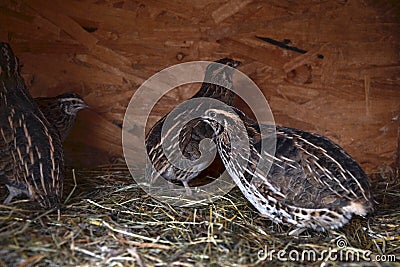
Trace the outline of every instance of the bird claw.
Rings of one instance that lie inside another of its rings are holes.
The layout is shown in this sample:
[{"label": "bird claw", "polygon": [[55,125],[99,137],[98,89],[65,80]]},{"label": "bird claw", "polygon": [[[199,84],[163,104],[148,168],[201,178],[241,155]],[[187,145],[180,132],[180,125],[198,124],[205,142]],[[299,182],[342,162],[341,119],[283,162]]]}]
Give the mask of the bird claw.
[{"label": "bird claw", "polygon": [[184,181],[182,182],[185,188],[186,194],[188,196],[192,196],[192,191],[190,187],[191,186],[189,186],[187,181]]}]

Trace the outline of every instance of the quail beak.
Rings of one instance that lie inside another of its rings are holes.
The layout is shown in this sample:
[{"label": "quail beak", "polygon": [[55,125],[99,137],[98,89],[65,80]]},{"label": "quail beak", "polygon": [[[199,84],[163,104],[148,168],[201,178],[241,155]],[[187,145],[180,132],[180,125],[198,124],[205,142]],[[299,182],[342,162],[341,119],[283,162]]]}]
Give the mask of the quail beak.
[{"label": "quail beak", "polygon": [[83,102],[78,104],[74,107],[78,110],[87,109],[90,109],[90,106],[85,102]]},{"label": "quail beak", "polygon": [[239,67],[242,63],[239,61],[234,61],[233,67],[235,68]]}]

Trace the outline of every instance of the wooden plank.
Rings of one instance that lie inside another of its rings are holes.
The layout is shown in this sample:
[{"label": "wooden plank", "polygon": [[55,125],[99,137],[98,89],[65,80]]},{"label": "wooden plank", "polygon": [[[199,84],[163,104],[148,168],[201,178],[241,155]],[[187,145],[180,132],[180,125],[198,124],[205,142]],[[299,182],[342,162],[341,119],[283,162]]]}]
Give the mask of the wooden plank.
[{"label": "wooden plank", "polygon": [[[6,37],[2,39],[3,41],[24,38],[31,38],[33,32],[36,39],[46,38],[49,39],[53,39],[59,36],[59,30],[54,30],[54,27],[49,27],[48,24],[44,23],[36,18],[36,17],[16,12],[5,7],[0,7],[0,25],[6,25],[6,27],[1,27],[0,33]],[[9,40],[7,39],[12,38]]]},{"label": "wooden plank", "polygon": [[[237,0],[203,0],[191,3],[182,0],[133,1],[72,1],[27,0],[20,2],[6,1],[0,11],[0,37],[5,41],[9,39],[23,66],[23,73],[34,95],[53,95],[66,91],[80,92],[91,105],[95,114],[84,115],[84,124],[99,120],[99,125],[88,128],[81,123],[76,128],[77,143],[68,143],[67,147],[79,150],[73,157],[88,157],[91,149],[98,154],[118,153],[120,145],[115,137],[130,98],[143,80],[164,68],[180,62],[195,60],[214,60],[224,57],[232,57],[244,62],[240,69],[256,82],[269,101],[277,121],[281,124],[318,132],[328,136],[348,150],[367,170],[373,170],[384,164],[396,163],[393,158],[398,152],[398,117],[400,112],[399,49],[398,23],[394,11],[385,6],[359,1],[301,1],[297,2],[277,1],[247,1],[242,3]],[[150,125],[183,100],[191,96],[192,90],[183,89],[172,92],[158,104],[148,119]],[[282,41],[290,38],[290,44],[310,52],[304,55],[278,47],[256,39],[256,34]],[[314,60],[315,53],[324,54],[324,60]],[[81,135],[88,139],[91,134],[97,134],[95,140],[79,139]],[[77,146],[86,147],[80,151]]]},{"label": "wooden plank", "polygon": [[76,55],[76,59],[77,59],[96,68],[100,69],[106,73],[115,74],[115,76],[121,77],[121,78],[131,82],[135,84],[142,84],[145,80],[145,78],[141,78],[147,76],[141,72],[135,72],[135,74],[131,74],[135,71],[131,70],[130,72],[132,73],[127,73],[122,71],[118,68],[117,68],[112,65],[105,63],[101,60],[96,57],[86,54],[79,54],[81,55]]},{"label": "wooden plank", "polygon": [[38,55],[28,54],[22,54],[20,57],[21,61],[24,65],[23,70],[24,73],[30,73],[34,74],[34,82],[31,86],[35,93],[46,88],[57,87],[69,82],[74,82],[77,84],[87,84],[92,86],[100,84],[113,85],[119,85],[121,86],[127,83],[121,77],[85,66],[71,63],[71,57],[64,55],[54,55],[50,56],[45,54]]},{"label": "wooden plank", "polygon": [[80,140],[83,143],[96,148],[102,151],[107,151],[113,154],[121,154],[122,150],[121,128],[106,120],[100,115],[93,111],[89,110],[79,114],[80,118],[75,127],[76,128],[80,129],[79,132],[75,132],[71,133],[77,143]]},{"label": "wooden plank", "polygon": [[120,128],[107,120],[102,116],[91,110],[84,110],[86,111],[81,111],[70,135],[65,142],[65,151],[69,164],[81,167],[94,166],[108,163],[113,155],[122,155],[121,136],[121,128]]},{"label": "wooden plank", "polygon": [[45,0],[26,0],[25,3],[34,9],[39,13],[51,21],[78,41],[84,46],[88,48],[90,52],[101,60],[109,64],[120,68],[126,70],[128,70],[131,64],[131,62],[127,58],[108,48],[98,44],[98,39],[86,31],[78,24],[70,18],[62,13],[62,9],[56,4]]},{"label": "wooden plank", "polygon": [[[225,38],[229,38],[236,35],[246,33],[254,33],[253,36],[258,35],[265,35],[271,37],[271,32],[275,32],[274,30],[270,30],[270,28],[277,28],[281,27],[283,23],[289,20],[296,19],[307,19],[312,20],[317,15],[308,13],[294,16],[292,15],[287,15],[287,13],[282,14],[273,14],[265,19],[261,19],[261,20],[257,18],[249,20],[246,20],[246,23],[239,22],[227,25],[223,24],[223,23],[216,27],[209,27],[205,29],[204,37],[211,41],[220,40]],[[268,29],[268,33],[264,33],[266,28]],[[277,25],[274,27],[270,26],[272,25]]]},{"label": "wooden plank", "polygon": [[98,41],[97,39],[86,31],[78,24],[70,18],[62,13],[59,7],[53,2],[45,0],[41,0],[35,1],[31,0],[27,0],[23,2],[34,9],[37,13],[41,15],[45,18],[49,20],[67,33],[72,37],[90,50],[94,48]]},{"label": "wooden plank", "polygon": [[239,41],[228,38],[229,39],[224,39],[219,41],[221,49],[233,51],[237,51],[236,53],[240,54],[262,63],[266,65],[271,66],[278,69],[282,69],[286,61],[282,55],[282,51],[270,49],[270,50],[259,47],[250,46]]},{"label": "wooden plank", "polygon": [[[319,122],[318,127],[327,129],[328,122],[319,120],[320,114],[318,110],[314,110],[306,109],[304,106],[280,97],[270,97],[269,104],[273,113],[275,109],[276,110],[284,110],[286,115],[300,121],[304,121],[306,123],[313,125],[318,121]],[[290,106],[290,109],[285,108],[285,106]]]},{"label": "wooden plank", "polygon": [[23,42],[13,43],[13,50],[17,53],[22,53],[45,54],[58,54],[61,52],[65,54],[80,54],[89,53],[88,49],[77,43],[72,41],[68,42],[66,41],[62,42],[40,41],[32,42],[27,41]]},{"label": "wooden plank", "polygon": [[165,11],[173,14],[181,18],[183,18],[187,20],[198,21],[197,15],[196,17],[193,10],[194,9],[190,6],[190,2],[185,2],[185,4],[176,2],[177,1],[158,0],[154,0],[152,1],[148,1],[146,2],[146,6],[150,6],[151,8],[156,9],[161,11]]},{"label": "wooden plank", "polygon": [[134,92],[133,90],[121,91],[116,92],[115,90],[108,92],[107,91],[98,89],[99,90],[92,90],[85,98],[89,103],[93,103],[94,107],[101,112],[105,112],[110,110],[110,108],[114,107],[116,103],[123,103],[125,107],[126,107],[130,100]]},{"label": "wooden plank", "polygon": [[211,16],[215,22],[217,24],[232,16],[244,8],[254,0],[231,0],[224,4],[222,5],[217,9],[211,13]]},{"label": "wooden plank", "polygon": [[[144,32],[151,31],[155,24],[154,20],[149,17],[143,15],[132,11],[119,8],[115,8],[103,5],[90,3],[91,2],[75,1],[71,0],[69,1],[57,1],[58,6],[61,8],[63,14],[68,16],[75,17],[82,19],[91,20],[98,23],[103,29],[122,32],[135,32],[133,31]],[[146,27],[142,26],[146,25]]]}]

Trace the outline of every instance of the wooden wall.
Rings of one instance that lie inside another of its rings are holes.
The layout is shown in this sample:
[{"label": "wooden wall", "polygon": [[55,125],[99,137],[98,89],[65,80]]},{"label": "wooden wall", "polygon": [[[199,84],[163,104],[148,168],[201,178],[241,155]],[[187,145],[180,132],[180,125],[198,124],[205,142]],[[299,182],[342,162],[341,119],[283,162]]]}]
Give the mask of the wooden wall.
[{"label": "wooden wall", "polygon": [[[132,95],[142,82],[161,69],[182,62],[197,60],[214,60],[227,56],[240,60],[245,64],[239,69],[253,79],[267,97],[278,124],[304,129],[326,135],[344,147],[369,173],[382,167],[399,165],[400,67],[400,9],[398,1],[375,1],[351,0],[323,1],[201,0],[197,1],[169,0],[138,1],[110,0],[60,1],[40,0],[9,1],[0,0],[0,40],[10,42],[23,65],[23,74],[33,96],[52,96],[67,91],[81,93],[93,109],[81,112],[75,129],[66,144],[66,151],[73,166],[91,166],[108,162],[121,154],[121,125],[126,107]],[[149,120],[150,125],[181,101],[191,96],[196,90],[195,85],[192,90],[176,91],[168,96]],[[288,44],[308,51],[304,54],[284,49],[258,39],[254,36],[261,36],[280,41],[287,40]],[[316,57],[323,54],[323,59]]]}]

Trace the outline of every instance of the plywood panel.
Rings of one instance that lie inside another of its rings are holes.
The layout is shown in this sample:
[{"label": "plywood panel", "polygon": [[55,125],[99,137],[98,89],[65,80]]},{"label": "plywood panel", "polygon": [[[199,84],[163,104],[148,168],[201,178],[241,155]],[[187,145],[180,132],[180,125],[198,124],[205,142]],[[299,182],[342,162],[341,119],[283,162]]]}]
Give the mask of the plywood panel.
[{"label": "plywood panel", "polygon": [[[99,164],[121,155],[121,126],[127,104],[142,82],[160,70],[178,63],[196,60],[215,60],[228,56],[241,60],[243,64],[240,69],[257,83],[269,102],[278,124],[316,132],[328,136],[341,145],[369,172],[378,171],[382,166],[399,164],[400,62],[399,6],[392,1],[267,1],[205,0],[193,2],[177,0],[137,1],[73,1],[1,1],[0,6],[0,39],[11,43],[23,66],[22,70],[33,96],[55,95],[67,91],[79,92],[88,101],[93,110],[82,113],[74,130],[66,145],[71,164],[82,166]],[[175,106],[196,92],[198,85],[171,92],[157,107],[148,121],[149,126]],[[259,40],[256,35],[271,38],[309,52],[302,54]]]}]

